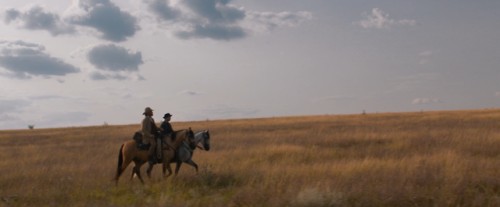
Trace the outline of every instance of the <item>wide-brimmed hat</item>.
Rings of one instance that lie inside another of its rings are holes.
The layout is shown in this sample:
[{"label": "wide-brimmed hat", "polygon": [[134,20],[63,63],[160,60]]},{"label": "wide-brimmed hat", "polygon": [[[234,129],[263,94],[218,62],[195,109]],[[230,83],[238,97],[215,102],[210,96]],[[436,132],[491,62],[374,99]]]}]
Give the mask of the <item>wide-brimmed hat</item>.
[{"label": "wide-brimmed hat", "polygon": [[163,117],[163,118],[167,118],[173,116],[169,113],[166,113]]},{"label": "wide-brimmed hat", "polygon": [[148,113],[152,113],[153,111],[154,110],[149,107],[146,107],[143,114],[144,115]]}]

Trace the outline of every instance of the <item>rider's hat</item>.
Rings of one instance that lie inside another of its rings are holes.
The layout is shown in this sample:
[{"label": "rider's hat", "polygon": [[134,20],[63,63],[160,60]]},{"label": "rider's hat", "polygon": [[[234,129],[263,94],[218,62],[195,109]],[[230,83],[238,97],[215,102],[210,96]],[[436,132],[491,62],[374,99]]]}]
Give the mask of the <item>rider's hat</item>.
[{"label": "rider's hat", "polygon": [[146,107],[144,111],[143,115],[150,113],[154,112],[152,111],[154,110],[149,107]]},{"label": "rider's hat", "polygon": [[166,113],[163,117],[163,118],[167,118],[173,116],[169,113]]}]

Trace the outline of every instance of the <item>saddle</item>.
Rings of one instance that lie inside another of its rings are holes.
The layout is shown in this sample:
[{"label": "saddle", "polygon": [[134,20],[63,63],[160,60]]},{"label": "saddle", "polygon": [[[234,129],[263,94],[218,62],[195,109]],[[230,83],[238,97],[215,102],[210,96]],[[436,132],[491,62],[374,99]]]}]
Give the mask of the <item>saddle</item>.
[{"label": "saddle", "polygon": [[135,132],[135,135],[134,133],[133,139],[136,143],[137,148],[140,150],[149,150],[149,149],[151,146],[151,144],[145,144],[142,142],[142,138],[143,136],[141,132]]}]

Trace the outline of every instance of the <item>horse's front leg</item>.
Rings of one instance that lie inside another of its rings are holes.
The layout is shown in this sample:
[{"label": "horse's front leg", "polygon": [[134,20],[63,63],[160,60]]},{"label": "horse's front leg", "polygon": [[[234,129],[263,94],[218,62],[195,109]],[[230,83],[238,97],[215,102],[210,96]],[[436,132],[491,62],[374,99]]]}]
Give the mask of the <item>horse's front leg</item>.
[{"label": "horse's front leg", "polygon": [[198,166],[193,160],[189,159],[190,160],[186,161],[186,163],[194,167],[196,171],[197,174],[198,172]]},{"label": "horse's front leg", "polygon": [[[172,173],[172,168],[171,170],[170,163],[168,162],[163,162],[163,174],[164,178],[168,178]],[[168,170],[168,174],[166,176],[166,170]]]},{"label": "horse's front leg", "polygon": [[175,175],[177,176],[178,173],[182,164],[182,161],[179,162],[178,160],[176,163]]},{"label": "horse's front leg", "polygon": [[151,179],[151,173],[154,166],[154,164],[148,163],[148,167],[146,171],[147,173],[148,178]]}]

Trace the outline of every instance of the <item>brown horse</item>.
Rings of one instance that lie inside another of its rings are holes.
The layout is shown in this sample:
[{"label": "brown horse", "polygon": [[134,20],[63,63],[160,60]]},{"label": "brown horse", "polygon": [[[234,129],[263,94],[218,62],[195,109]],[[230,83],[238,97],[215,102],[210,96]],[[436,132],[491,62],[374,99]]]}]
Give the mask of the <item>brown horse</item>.
[{"label": "brown horse", "polygon": [[[140,173],[140,169],[143,164],[147,162],[149,157],[148,150],[139,149],[136,142],[134,140],[130,140],[121,145],[118,158],[118,162],[117,171],[114,179],[117,185],[119,178],[129,164],[133,161],[135,165],[132,171],[131,180],[133,177],[135,173],[140,181],[144,183]],[[190,127],[189,129],[179,130],[174,132],[175,140],[172,144],[166,144],[162,149],[162,154],[163,174],[165,178],[166,170],[167,168],[170,172],[172,171],[170,167],[169,162],[173,159],[175,155],[175,151],[182,143],[185,140],[189,142],[194,142],[194,134]],[[150,171],[147,171],[148,177],[150,177]]]}]

